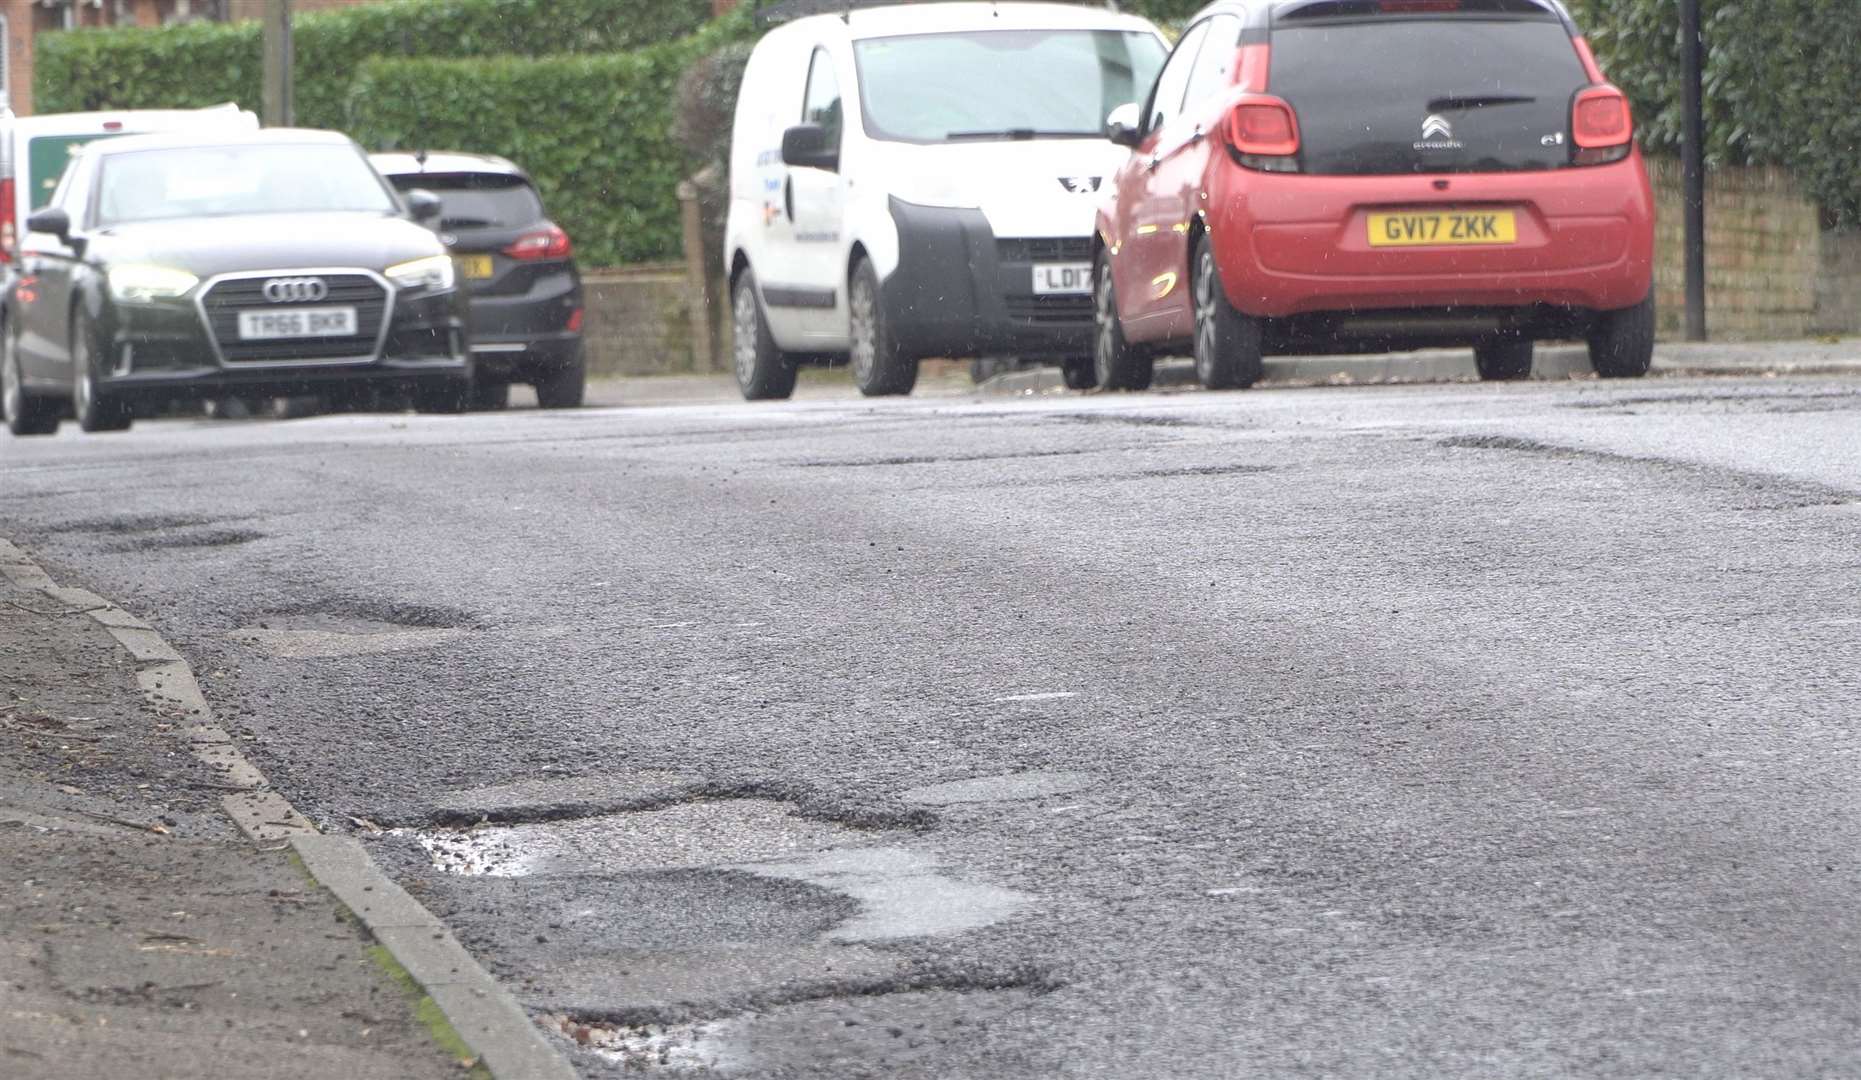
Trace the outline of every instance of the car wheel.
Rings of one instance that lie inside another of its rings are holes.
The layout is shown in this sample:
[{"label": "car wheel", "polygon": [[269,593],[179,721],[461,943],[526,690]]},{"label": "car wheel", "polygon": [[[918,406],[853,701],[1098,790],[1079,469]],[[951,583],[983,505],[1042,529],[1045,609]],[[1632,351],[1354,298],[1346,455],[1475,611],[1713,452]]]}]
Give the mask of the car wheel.
[{"label": "car wheel", "polygon": [[1588,337],[1590,358],[1597,375],[1603,378],[1635,378],[1644,376],[1650,371],[1655,338],[1656,309],[1654,297],[1651,291],[1645,300],[1630,308],[1602,313]]},{"label": "car wheel", "polygon": [[737,277],[732,294],[734,368],[740,391],[746,400],[786,399],[792,395],[797,377],[796,364],[779,350],[770,332],[757,296],[753,272],[746,268]]},{"label": "car wheel", "polygon": [[918,372],[917,361],[905,357],[892,331],[880,300],[878,278],[869,260],[862,258],[855,266],[849,280],[850,358],[855,385],[865,397],[910,394],[915,384]]},{"label": "car wheel", "polygon": [[1089,390],[1097,387],[1097,378],[1096,365],[1091,357],[1066,359],[1061,362],[1061,372],[1064,385],[1070,390]]},{"label": "car wheel", "polygon": [[1475,345],[1474,352],[1476,370],[1483,381],[1515,381],[1529,378],[1532,372],[1535,343],[1529,338],[1506,336],[1481,342]]},{"label": "car wheel", "polygon": [[1108,259],[1101,255],[1095,268],[1094,289],[1095,324],[1093,370],[1095,384],[1105,390],[1145,390],[1151,385],[1155,367],[1151,357],[1127,341],[1118,315],[1112,269]]},{"label": "car wheel", "polygon": [[134,421],[128,403],[104,390],[97,375],[98,356],[95,325],[80,313],[74,313],[70,329],[70,359],[73,371],[72,408],[80,429],[88,433],[114,432],[128,430]]},{"label": "car wheel", "polygon": [[51,435],[59,427],[60,417],[56,403],[28,392],[24,385],[15,337],[9,329],[0,339],[0,403],[8,430],[16,437]]},{"label": "car wheel", "polygon": [[1195,331],[1193,354],[1198,381],[1207,389],[1216,390],[1250,387],[1261,378],[1264,369],[1263,350],[1263,330],[1261,320],[1236,310],[1232,305],[1222,284],[1211,239],[1204,233],[1195,246],[1193,294]]},{"label": "car wheel", "polygon": [[584,348],[578,343],[569,359],[532,383],[540,407],[547,409],[569,409],[581,407],[585,400],[586,388],[586,365]]},{"label": "car wheel", "polygon": [[510,383],[501,381],[480,381],[473,382],[470,405],[472,411],[497,411],[507,409],[510,401]]}]

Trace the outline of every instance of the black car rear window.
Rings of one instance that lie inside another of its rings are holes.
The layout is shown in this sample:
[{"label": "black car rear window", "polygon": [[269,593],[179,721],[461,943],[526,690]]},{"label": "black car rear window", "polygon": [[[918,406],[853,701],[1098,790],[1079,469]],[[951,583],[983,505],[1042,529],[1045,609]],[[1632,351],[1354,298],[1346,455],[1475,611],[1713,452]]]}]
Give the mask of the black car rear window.
[{"label": "black car rear window", "polygon": [[1546,10],[1537,15],[1460,10],[1430,14],[1339,15],[1343,5],[1317,7],[1324,17],[1277,19],[1271,37],[1271,90],[1293,105],[1301,130],[1304,172],[1343,175],[1532,170],[1562,167],[1570,162],[1569,131],[1572,96],[1589,81],[1564,23]]},{"label": "black car rear window", "polygon": [[544,219],[544,209],[539,195],[522,177],[500,174],[424,174],[395,175],[390,180],[398,190],[426,189],[442,199],[441,227],[449,229],[514,228],[536,224]]}]

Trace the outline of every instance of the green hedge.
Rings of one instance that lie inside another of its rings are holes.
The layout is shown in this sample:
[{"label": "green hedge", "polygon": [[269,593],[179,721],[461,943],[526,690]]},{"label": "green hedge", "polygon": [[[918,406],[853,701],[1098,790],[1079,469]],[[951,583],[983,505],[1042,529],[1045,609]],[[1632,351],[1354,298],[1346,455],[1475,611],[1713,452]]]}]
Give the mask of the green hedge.
[{"label": "green hedge", "polygon": [[571,234],[583,265],[598,266],[676,257],[682,245],[675,189],[691,165],[671,133],[678,78],[696,59],[750,32],[747,17],[731,16],[711,24],[697,34],[672,43],[621,54],[474,60],[376,59],[364,64],[351,88],[346,129],[368,148],[431,148],[497,153],[519,162],[535,177],[554,218]]},{"label": "green hedge", "polygon": [[[352,78],[363,63],[375,56],[438,57],[541,56],[570,53],[609,53],[666,43],[690,34],[709,19],[710,0],[391,0],[383,3],[301,15],[295,20],[297,121],[307,126],[340,127]],[[234,101],[256,109],[261,97],[261,32],[258,22],[190,23],[162,29],[85,30],[41,35],[35,60],[35,108],[42,113],[112,108],[187,107]]]}]

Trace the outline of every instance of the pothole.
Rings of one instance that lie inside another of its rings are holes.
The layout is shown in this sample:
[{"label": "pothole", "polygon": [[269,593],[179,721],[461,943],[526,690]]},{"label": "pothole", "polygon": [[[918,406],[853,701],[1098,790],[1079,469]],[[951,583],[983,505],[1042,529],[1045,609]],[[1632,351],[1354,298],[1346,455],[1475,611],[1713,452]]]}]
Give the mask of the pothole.
[{"label": "pothole", "polygon": [[773,800],[750,798],[685,802],[658,809],[541,823],[411,831],[438,870],[453,874],[508,877],[550,873],[691,869],[778,859],[869,841],[871,835],[844,825],[801,816],[790,803]]},{"label": "pothole", "polygon": [[205,531],[158,535],[138,534],[137,538],[110,546],[109,550],[116,552],[135,552],[165,550],[207,549],[242,545],[263,539],[268,535],[253,529],[216,529]]},{"label": "pothole", "polygon": [[984,777],[925,786],[902,792],[901,801],[921,805],[945,805],[1028,800],[1073,793],[1091,787],[1095,781],[1087,774],[1071,772],[1034,772]]},{"label": "pothole", "polygon": [[465,637],[472,622],[468,616],[445,609],[412,605],[358,601],[331,601],[248,616],[245,624],[228,635],[232,640],[281,658],[294,659],[346,657],[432,648]]},{"label": "pothole", "polygon": [[743,1022],[731,1019],[672,1025],[615,1026],[560,1016],[551,1019],[566,1038],[609,1063],[631,1070],[655,1069],[673,1072],[707,1072],[747,1065],[733,1039]]},{"label": "pothole", "polygon": [[825,936],[831,941],[871,941],[941,935],[982,928],[1009,918],[1030,906],[1036,898],[1026,893],[991,885],[961,881],[945,875],[937,860],[922,852],[895,846],[827,851],[806,859],[779,864],[766,863],[736,867],[751,873],[812,884],[844,893],[861,903],[861,913],[839,925]]}]

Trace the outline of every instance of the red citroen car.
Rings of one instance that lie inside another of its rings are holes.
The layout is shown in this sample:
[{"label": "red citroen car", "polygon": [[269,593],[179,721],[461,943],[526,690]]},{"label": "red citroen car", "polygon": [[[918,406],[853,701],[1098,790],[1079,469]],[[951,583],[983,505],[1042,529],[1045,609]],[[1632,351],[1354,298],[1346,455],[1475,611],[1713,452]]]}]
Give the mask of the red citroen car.
[{"label": "red citroen car", "polygon": [[1483,379],[1528,377],[1536,339],[1586,338],[1596,371],[1607,378],[1645,375],[1653,350],[1653,199],[1624,93],[1608,83],[1560,0],[1223,0],[1202,10],[1185,31],[1145,102],[1113,111],[1107,134],[1133,150],[1100,214],[1097,256],[1095,375],[1104,389],[1143,389],[1158,351],[1191,345],[1200,381],[1209,388],[1245,387],[1261,377],[1264,354],[1358,352],[1472,346]]}]

